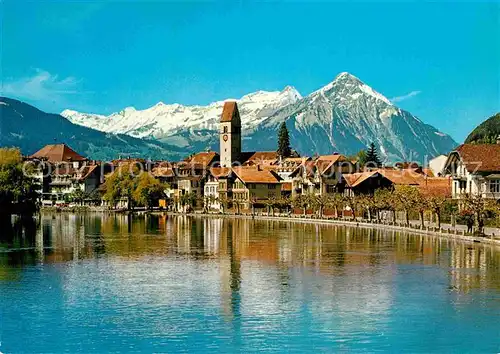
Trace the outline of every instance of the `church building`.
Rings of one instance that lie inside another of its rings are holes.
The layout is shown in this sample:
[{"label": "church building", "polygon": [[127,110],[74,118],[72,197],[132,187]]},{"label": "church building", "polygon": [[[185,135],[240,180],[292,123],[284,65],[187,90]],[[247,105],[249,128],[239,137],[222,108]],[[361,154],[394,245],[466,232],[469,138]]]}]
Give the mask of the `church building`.
[{"label": "church building", "polygon": [[237,103],[233,101],[225,102],[220,122],[220,163],[221,167],[231,167],[233,162],[239,161],[241,154],[241,124],[240,115],[238,110]]}]

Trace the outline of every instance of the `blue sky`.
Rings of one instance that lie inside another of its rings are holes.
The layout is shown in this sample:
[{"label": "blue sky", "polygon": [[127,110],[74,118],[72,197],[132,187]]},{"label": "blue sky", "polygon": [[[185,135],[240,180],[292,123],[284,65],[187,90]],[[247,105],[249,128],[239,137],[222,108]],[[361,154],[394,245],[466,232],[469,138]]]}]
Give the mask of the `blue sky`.
[{"label": "blue sky", "polygon": [[128,106],[144,109],[160,101],[167,103],[202,104],[227,98],[236,98],[256,90],[281,90],[287,85],[294,85],[303,96],[327,84],[340,72],[348,71],[389,98],[400,97],[396,104],[461,141],[475,125],[500,110],[500,2],[444,2],[432,3],[410,2],[266,2],[122,1],[96,2],[4,0],[1,5],[2,17],[1,63],[2,95],[23,99],[46,111],[59,112],[66,108],[95,113],[108,114]]}]

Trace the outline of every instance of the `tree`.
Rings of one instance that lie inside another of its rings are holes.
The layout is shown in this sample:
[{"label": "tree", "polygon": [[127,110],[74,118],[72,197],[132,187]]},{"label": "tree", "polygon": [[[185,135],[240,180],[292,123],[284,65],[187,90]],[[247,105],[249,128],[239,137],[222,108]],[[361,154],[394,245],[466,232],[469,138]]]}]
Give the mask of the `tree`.
[{"label": "tree", "polygon": [[309,206],[310,202],[310,196],[308,195],[297,195],[292,201],[292,205],[296,207],[302,208],[304,217],[307,213],[307,207]]},{"label": "tree", "polygon": [[15,148],[0,148],[0,212],[13,212],[13,205],[25,212],[30,213],[35,212],[38,207],[37,203],[39,195],[38,193],[39,185],[33,177],[36,167],[33,163],[28,163],[23,166],[22,156],[20,150]]},{"label": "tree", "polygon": [[71,194],[71,200],[79,204],[79,205],[83,205],[83,203],[87,197],[87,193],[85,193],[85,191],[80,188],[76,188]]},{"label": "tree", "polygon": [[222,215],[223,213],[224,215],[227,210],[230,203],[230,200],[225,193],[221,193],[219,197],[219,201],[221,208]]},{"label": "tree", "polygon": [[286,124],[286,122],[282,122],[279,129],[278,136],[278,147],[277,151],[278,155],[282,157],[283,158],[289,157],[292,153],[290,145],[289,134]]},{"label": "tree", "polygon": [[318,216],[323,219],[324,214],[324,210],[330,203],[330,197],[326,195],[320,195],[318,196],[311,196],[311,201],[314,208],[318,210]]},{"label": "tree", "polygon": [[372,221],[374,213],[377,217],[378,216],[377,207],[378,205],[373,195],[362,195],[361,194],[359,203],[363,206],[367,213],[368,219],[368,221]]},{"label": "tree", "polygon": [[133,194],[137,185],[140,172],[139,168],[135,165],[131,164],[123,164],[116,169],[111,175],[107,177],[104,186],[105,191],[104,198],[106,200],[115,207],[118,201],[123,198],[127,200],[128,209],[132,209],[134,201]]},{"label": "tree", "polygon": [[367,153],[365,149],[361,149],[357,154],[348,156],[347,159],[350,161],[355,162],[361,167],[362,167],[366,164],[367,160],[366,161],[367,155]]},{"label": "tree", "polygon": [[493,201],[483,198],[481,194],[477,195],[473,195],[467,194],[463,201],[465,209],[467,209],[471,211],[475,217],[477,229],[477,232],[482,235],[484,232],[484,223],[485,219],[492,217],[498,210],[498,206]]},{"label": "tree", "polygon": [[136,187],[132,194],[134,201],[137,205],[142,205],[149,209],[150,208],[158,204],[159,200],[165,197],[165,191],[168,187],[148,173],[143,173],[136,177],[137,181],[135,183]]},{"label": "tree", "polygon": [[365,156],[366,161],[365,164],[370,166],[373,167],[379,167],[383,164],[382,163],[378,155],[378,153],[374,143],[372,142],[369,147],[368,151],[366,153],[366,158]]},{"label": "tree", "polygon": [[441,217],[443,209],[450,203],[450,198],[447,196],[451,195],[451,189],[448,187],[444,189],[436,188],[430,188],[423,185],[422,192],[425,197],[425,201],[429,210],[430,210],[436,215],[437,223],[437,227],[440,228],[441,226]]},{"label": "tree", "polygon": [[338,193],[334,193],[330,198],[329,203],[334,209],[335,214],[335,218],[339,218],[339,210],[343,211],[345,205],[346,199],[342,194]]},{"label": "tree", "polygon": [[409,227],[409,213],[411,210],[415,210],[417,205],[421,202],[421,196],[419,191],[417,187],[408,185],[397,185],[393,193],[395,200],[395,204],[397,208],[404,211],[405,215],[405,224]]},{"label": "tree", "polygon": [[347,197],[346,195],[344,199],[347,206],[351,209],[352,215],[352,219],[355,220],[356,220],[356,211],[361,200],[362,199],[358,196],[353,194],[348,196]]}]

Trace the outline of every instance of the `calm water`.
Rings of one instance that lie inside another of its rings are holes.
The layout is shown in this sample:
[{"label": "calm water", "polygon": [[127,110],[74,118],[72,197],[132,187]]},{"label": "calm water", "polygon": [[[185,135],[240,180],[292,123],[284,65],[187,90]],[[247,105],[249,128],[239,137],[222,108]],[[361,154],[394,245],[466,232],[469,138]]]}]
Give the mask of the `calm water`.
[{"label": "calm water", "polygon": [[0,231],[0,351],[5,353],[28,352],[204,352],[309,351],[334,352],[344,351],[471,352],[500,352],[500,250],[487,246],[393,232],[307,224],[294,224],[272,221],[213,219],[187,217],[104,215],[98,214],[78,215],[43,215],[40,221],[24,227],[18,224]]}]

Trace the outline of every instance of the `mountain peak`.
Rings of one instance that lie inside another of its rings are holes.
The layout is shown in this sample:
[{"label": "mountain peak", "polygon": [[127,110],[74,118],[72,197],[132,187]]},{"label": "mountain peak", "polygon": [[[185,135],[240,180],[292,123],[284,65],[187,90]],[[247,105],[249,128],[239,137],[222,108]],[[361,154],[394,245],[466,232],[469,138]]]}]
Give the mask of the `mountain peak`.
[{"label": "mountain peak", "polygon": [[293,99],[298,100],[302,98],[302,96],[295,87],[288,85],[280,92],[281,97],[282,96],[287,96]]},{"label": "mountain peak", "polygon": [[338,74],[334,80],[334,82],[344,80],[342,81],[348,80],[352,80],[356,81],[361,82],[361,80],[348,72],[342,72]]}]

